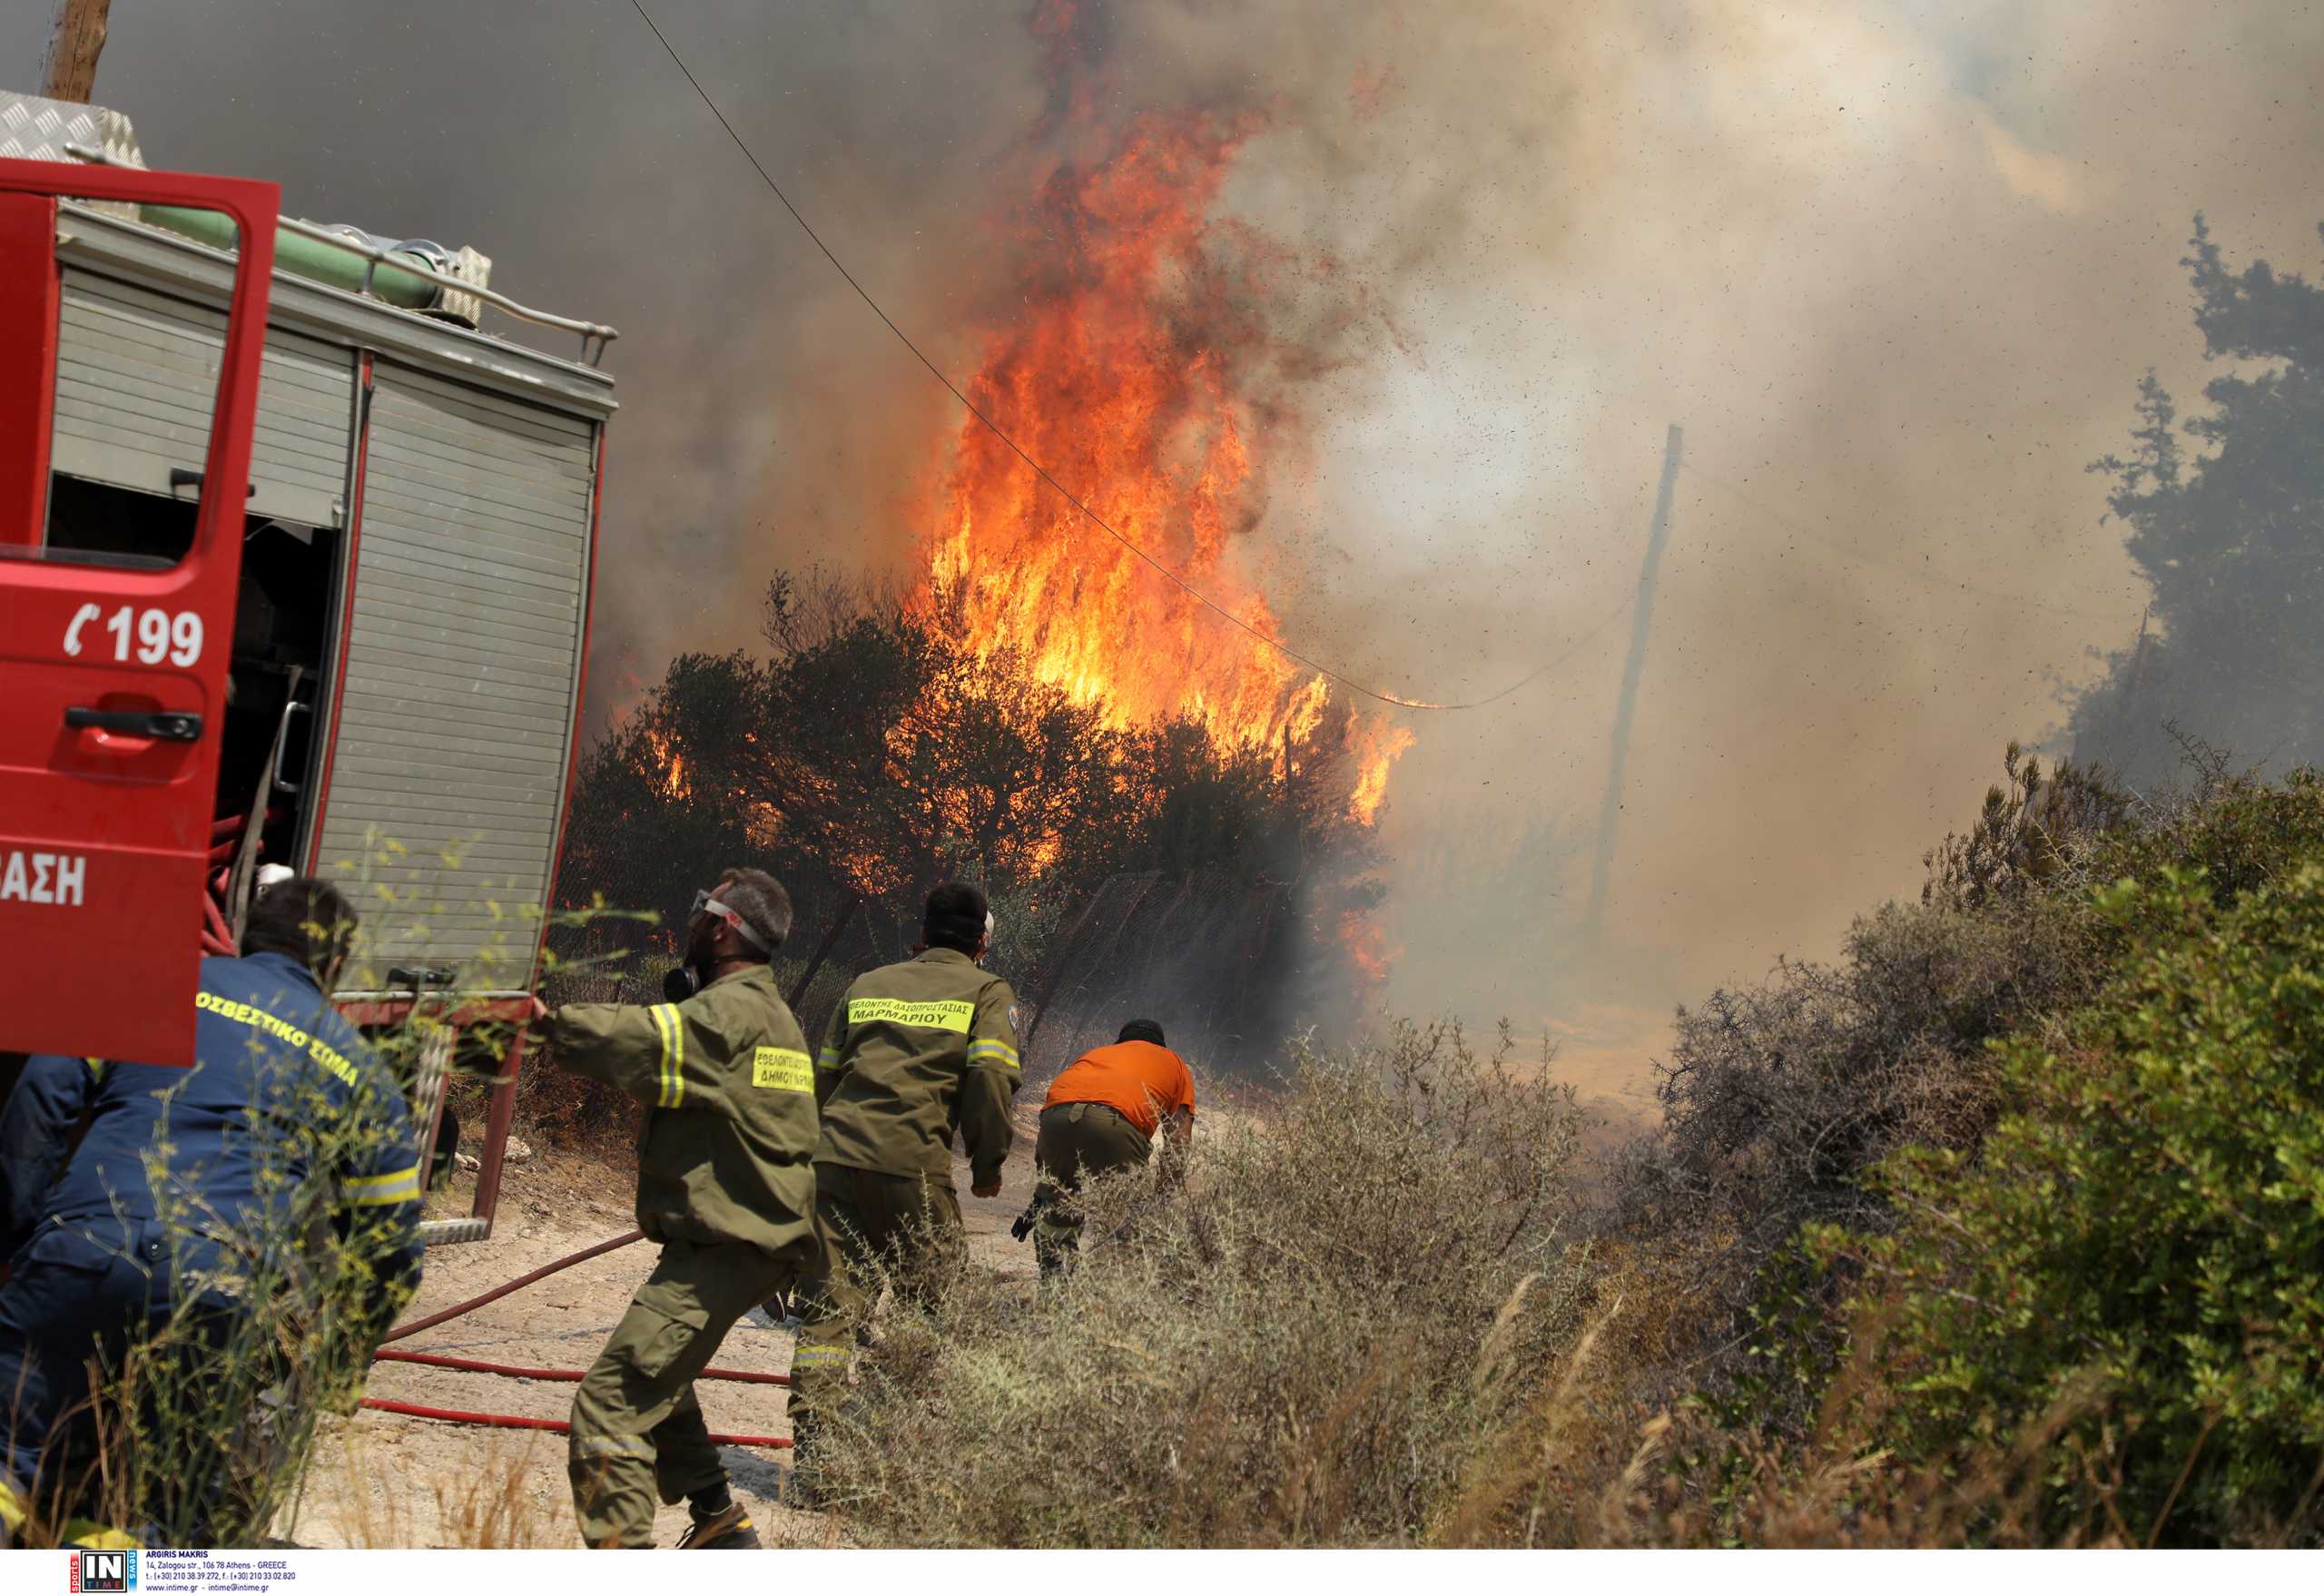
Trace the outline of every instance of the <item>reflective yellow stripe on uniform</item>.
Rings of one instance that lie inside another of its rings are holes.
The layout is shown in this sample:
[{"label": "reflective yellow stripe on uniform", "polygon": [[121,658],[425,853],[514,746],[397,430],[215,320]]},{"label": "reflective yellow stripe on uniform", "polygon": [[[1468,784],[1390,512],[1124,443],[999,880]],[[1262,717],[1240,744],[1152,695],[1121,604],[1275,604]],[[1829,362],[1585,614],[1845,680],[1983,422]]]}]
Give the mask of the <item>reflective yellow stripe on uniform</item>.
[{"label": "reflective yellow stripe on uniform", "polygon": [[997,1064],[1012,1071],[1020,1068],[1018,1051],[1011,1044],[997,1039],[987,1039],[972,1042],[967,1050],[967,1061],[972,1065],[981,1063]]},{"label": "reflective yellow stripe on uniform", "polygon": [[576,1456],[638,1456],[651,1458],[656,1455],[656,1449],[649,1438],[620,1435],[573,1435],[569,1443],[569,1454]]},{"label": "reflective yellow stripe on uniform", "polygon": [[838,1049],[828,1048],[822,1048],[819,1051],[816,1062],[818,1068],[826,1069],[836,1069],[841,1061],[842,1055]]},{"label": "reflective yellow stripe on uniform", "polygon": [[852,1348],[844,1345],[801,1344],[795,1347],[791,1366],[794,1373],[803,1368],[824,1366],[834,1364],[844,1364],[852,1355]]},{"label": "reflective yellow stripe on uniform", "polygon": [[96,1551],[134,1551],[143,1549],[143,1542],[128,1532],[87,1518],[77,1517],[68,1519],[63,1527],[59,1543],[64,1547]]},{"label": "reflective yellow stripe on uniform", "polygon": [[648,1013],[655,1026],[661,1040],[658,1107],[672,1109],[681,1105],[683,1099],[684,1021],[675,1005],[665,1004],[649,1007]]},{"label": "reflective yellow stripe on uniform", "polygon": [[419,1167],[417,1164],[406,1168],[378,1176],[356,1177],[344,1182],[344,1194],[350,1207],[382,1206],[419,1200],[421,1196]]},{"label": "reflective yellow stripe on uniform", "polygon": [[867,998],[849,1000],[848,1020],[850,1026],[878,1022],[951,1031],[965,1035],[969,1032],[975,1014],[975,1003],[964,1000],[912,1001],[894,999]]}]

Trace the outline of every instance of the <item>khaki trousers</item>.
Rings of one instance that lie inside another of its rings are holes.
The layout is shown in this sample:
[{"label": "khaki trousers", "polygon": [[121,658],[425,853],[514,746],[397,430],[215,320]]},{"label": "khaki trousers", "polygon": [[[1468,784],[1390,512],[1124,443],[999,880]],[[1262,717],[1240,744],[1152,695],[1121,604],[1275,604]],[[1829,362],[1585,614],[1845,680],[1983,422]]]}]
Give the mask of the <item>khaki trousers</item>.
[{"label": "khaki trousers", "polygon": [[1035,1153],[1038,1171],[1037,1194],[1043,1197],[1035,1227],[1036,1251],[1044,1278],[1062,1273],[1078,1249],[1083,1217],[1073,1199],[1087,1178],[1120,1169],[1143,1167],[1151,1156],[1151,1138],[1112,1107],[1093,1103],[1056,1104],[1042,1111]]},{"label": "khaki trousers", "polygon": [[796,1310],[803,1321],[793,1364],[793,1435],[803,1452],[811,1448],[813,1425],[836,1412],[844,1395],[848,1365],[883,1282],[906,1304],[933,1304],[965,1254],[965,1235],[955,1193],[950,1186],[922,1176],[901,1176],[818,1162],[816,1217],[821,1255],[817,1267],[802,1284]]},{"label": "khaki trousers", "polygon": [[665,1246],[657,1263],[576,1391],[570,1415],[568,1473],[582,1538],[590,1547],[650,1547],[656,1502],[671,1503],[724,1482],[725,1473],[694,1391],[693,1381],[712,1361],[729,1329],[748,1311],[793,1284],[803,1266],[800,1256],[771,1254],[740,1242],[709,1246],[674,1240]]}]

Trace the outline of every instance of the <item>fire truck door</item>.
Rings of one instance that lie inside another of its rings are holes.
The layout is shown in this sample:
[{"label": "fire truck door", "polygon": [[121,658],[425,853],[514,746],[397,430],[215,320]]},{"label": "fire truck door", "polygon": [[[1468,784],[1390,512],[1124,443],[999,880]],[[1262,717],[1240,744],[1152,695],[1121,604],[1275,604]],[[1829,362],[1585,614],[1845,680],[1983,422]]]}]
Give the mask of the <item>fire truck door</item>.
[{"label": "fire truck door", "polygon": [[[192,1063],[202,908],[279,195],[272,182],[0,159],[0,1051],[51,1051],[178,1065]],[[74,226],[61,198],[114,204],[164,204],[223,213],[239,237],[226,328],[215,360],[182,361],[159,377],[57,386],[60,236]],[[212,395],[207,429],[153,421],[175,463],[150,492],[103,490],[51,473],[53,438],[92,422],[183,415],[183,405],[157,405],[153,389],[163,380]]]}]

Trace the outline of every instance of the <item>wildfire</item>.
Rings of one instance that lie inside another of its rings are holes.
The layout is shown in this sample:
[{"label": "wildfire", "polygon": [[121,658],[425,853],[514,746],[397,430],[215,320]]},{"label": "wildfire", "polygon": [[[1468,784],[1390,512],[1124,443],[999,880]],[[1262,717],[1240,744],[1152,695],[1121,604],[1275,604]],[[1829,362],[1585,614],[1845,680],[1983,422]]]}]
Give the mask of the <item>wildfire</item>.
[{"label": "wildfire", "polygon": [[673,798],[683,797],[686,792],[686,763],[684,754],[674,746],[672,740],[659,731],[648,730],[645,734],[647,743],[652,751],[657,773],[656,783],[666,796]]},{"label": "wildfire", "polygon": [[[1100,702],[1121,727],[1190,717],[1222,747],[1308,745],[1324,725],[1330,685],[1258,640],[1280,635],[1242,540],[1260,517],[1271,424],[1236,388],[1238,360],[1268,347],[1272,335],[1247,295],[1250,251],[1228,250],[1209,213],[1238,152],[1261,123],[1255,115],[1192,111],[1141,115],[1095,163],[1059,165],[1024,221],[1015,320],[990,334],[968,393],[977,407],[1130,541],[1225,606],[1257,637],[1234,627],[1082,515],[976,418],[965,418],[938,466],[929,572],[962,607],[971,645],[981,658],[1008,649],[1084,704]],[[1413,742],[1403,727],[1341,716],[1353,773],[1348,812],[1367,824],[1377,816],[1394,761]],[[1048,7],[1035,27],[1070,25],[1069,7]],[[1089,96],[1071,97],[1068,121],[1090,117]]]},{"label": "wildfire", "polygon": [[1393,957],[1380,927],[1374,921],[1361,912],[1350,911],[1341,915],[1340,940],[1364,986],[1374,992],[1385,983]]}]

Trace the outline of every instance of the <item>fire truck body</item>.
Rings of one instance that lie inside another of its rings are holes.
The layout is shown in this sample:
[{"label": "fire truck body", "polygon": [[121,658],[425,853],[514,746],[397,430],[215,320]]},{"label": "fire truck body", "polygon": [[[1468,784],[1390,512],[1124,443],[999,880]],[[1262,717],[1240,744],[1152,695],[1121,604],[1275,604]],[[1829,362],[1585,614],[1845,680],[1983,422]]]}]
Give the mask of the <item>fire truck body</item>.
[{"label": "fire truck body", "polygon": [[[487,302],[604,343],[613,330],[525,311],[485,285],[483,258],[357,239],[342,246],[309,224],[282,221],[264,292],[237,291],[236,230],[193,180],[109,167],[39,167],[0,159],[0,379],[24,436],[0,448],[0,611],[14,635],[0,643],[0,1047],[184,1061],[205,893],[214,944],[246,903],[256,865],[271,862],[335,877],[359,895],[369,948],[338,1000],[359,1021],[390,1023],[425,994],[448,1012],[517,1014],[530,989],[560,843],[586,654],[604,426],[615,409],[611,379],[586,360],[554,358],[467,325]],[[261,300],[264,336],[255,392],[232,404],[220,379],[229,332]],[[234,507],[204,481],[223,430],[247,431],[247,493]],[[47,860],[47,902],[8,889],[10,861]],[[120,943],[148,981],[67,968]],[[202,866],[141,877],[126,862],[165,855]],[[106,197],[119,184],[172,202],[139,208]],[[47,103],[0,94],[0,132],[14,107]],[[212,544],[196,522],[231,515]],[[150,679],[98,679],[145,665]]]},{"label": "fire truck body", "polygon": [[[236,676],[222,798],[255,784],[234,777],[289,714],[286,769],[262,773],[273,789],[266,858],[310,869],[354,867],[414,895],[414,913],[378,927],[375,961],[463,967],[472,989],[515,995],[529,984],[530,941],[516,968],[471,972],[548,893],[578,697],[601,429],[612,401],[600,374],[276,272],[251,444],[249,524],[234,627]],[[61,279],[52,499],[132,494],[169,506],[168,472],[184,462],[177,440],[206,433],[208,394],[176,390],[173,374],[216,364],[227,262],[201,246],[69,205],[59,214]],[[291,694],[261,685],[294,665],[302,678]],[[403,852],[394,862],[374,857],[390,842]]]}]

